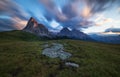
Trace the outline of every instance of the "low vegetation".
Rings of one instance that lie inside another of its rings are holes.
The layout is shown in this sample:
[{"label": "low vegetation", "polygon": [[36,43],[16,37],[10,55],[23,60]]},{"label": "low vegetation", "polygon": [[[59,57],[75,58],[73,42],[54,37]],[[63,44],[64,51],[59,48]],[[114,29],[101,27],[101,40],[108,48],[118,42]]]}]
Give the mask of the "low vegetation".
[{"label": "low vegetation", "polygon": [[[18,31],[12,31],[10,32],[1,32],[0,35],[0,77],[120,77],[120,45],[118,44],[109,44],[101,43],[89,42],[77,40],[64,39],[60,40],[42,40],[34,35],[29,33]],[[64,65],[64,61],[62,61],[58,58],[52,59],[41,54],[42,52],[43,47],[42,46],[46,43],[50,43],[48,44],[55,43],[59,43],[63,44],[66,52],[68,52],[72,53],[72,57],[65,61],[75,62],[73,63],[75,63],[79,64],[79,68],[69,67]]]}]

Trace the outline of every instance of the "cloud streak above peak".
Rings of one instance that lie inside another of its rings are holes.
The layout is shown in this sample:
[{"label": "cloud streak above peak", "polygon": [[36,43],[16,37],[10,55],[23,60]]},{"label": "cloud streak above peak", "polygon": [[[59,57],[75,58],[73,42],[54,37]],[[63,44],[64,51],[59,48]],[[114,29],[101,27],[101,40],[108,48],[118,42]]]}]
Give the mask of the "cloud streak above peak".
[{"label": "cloud streak above peak", "polygon": [[[30,17],[34,17],[37,21],[45,25],[50,29],[59,30],[58,28],[61,27],[68,27],[72,29],[76,28],[77,29],[84,28],[86,29],[92,26],[96,26],[97,23],[98,25],[99,20],[96,24],[96,19],[101,18],[96,15],[101,14],[105,12],[110,13],[109,10],[113,10],[117,12],[114,13],[115,12],[111,12],[111,14],[106,14],[107,17],[106,18],[118,19],[119,15],[119,11],[118,7],[120,7],[120,3],[119,5],[120,0],[58,0],[21,0],[1,0],[0,3],[0,24],[2,24],[2,26],[0,26],[0,30],[7,29],[7,28],[16,29],[20,29],[24,28],[26,24]],[[54,25],[53,21],[59,24],[55,27],[53,27]],[[114,16],[114,17],[111,16],[113,13],[118,16]],[[4,21],[8,22],[9,23],[4,23]],[[114,9],[118,8],[117,9],[117,10]],[[101,20],[103,21],[102,18]],[[52,22],[52,26],[51,24]],[[103,23],[102,25],[104,25]]]}]

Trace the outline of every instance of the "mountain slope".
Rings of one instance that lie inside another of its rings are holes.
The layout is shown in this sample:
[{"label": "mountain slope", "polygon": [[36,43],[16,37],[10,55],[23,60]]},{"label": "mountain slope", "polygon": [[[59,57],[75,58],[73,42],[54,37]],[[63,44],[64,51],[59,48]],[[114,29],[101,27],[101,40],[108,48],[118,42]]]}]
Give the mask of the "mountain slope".
[{"label": "mountain slope", "polygon": [[[37,37],[29,33],[24,32],[20,31],[14,31],[10,32],[0,32],[0,76],[3,77],[120,77],[120,64],[119,66],[120,62],[120,44],[109,44],[101,43],[89,42],[77,40],[63,40],[65,39],[59,40],[41,40],[33,39],[31,42],[29,39],[33,38],[37,38]],[[57,58],[56,59],[52,59],[42,55],[43,45],[47,43],[49,44],[54,43],[59,43],[63,44],[65,48],[64,50],[72,54],[72,57],[67,60],[68,61],[74,62],[80,65],[80,67],[78,68],[68,67],[63,64],[64,62]],[[30,41],[25,40],[23,39],[28,39]]]},{"label": "mountain slope", "polygon": [[27,24],[27,26],[22,30],[28,32],[33,33],[39,36],[44,36],[42,37],[46,36],[49,37],[49,32],[47,28],[42,24],[39,24],[35,19],[31,17]]},{"label": "mountain slope", "polygon": [[23,41],[21,40],[26,41],[33,41],[37,40],[35,41],[40,40],[40,38],[33,34],[28,32],[18,31],[12,31],[10,32],[0,32],[0,40],[7,40],[16,41],[20,40]]},{"label": "mountain slope", "polygon": [[93,41],[93,39],[88,36],[88,35],[84,33],[79,31],[79,30],[74,29],[70,31],[68,28],[63,28],[58,34],[59,37],[67,37],[73,39],[86,40]]},{"label": "mountain slope", "polygon": [[58,37],[66,37],[70,38],[71,34],[71,31],[67,28],[66,27],[64,28],[58,33]]},{"label": "mountain slope", "polygon": [[35,19],[31,17],[27,24],[27,26],[22,30],[28,32],[35,34],[40,37],[46,37],[52,39],[65,38],[76,39],[83,40],[87,40],[91,41],[92,40],[93,42],[93,39],[92,39],[86,34],[75,29],[74,29],[71,31],[66,27],[62,29],[58,34],[57,32],[57,35],[53,33],[55,32],[49,32],[47,28],[42,24],[38,24],[38,23]]}]

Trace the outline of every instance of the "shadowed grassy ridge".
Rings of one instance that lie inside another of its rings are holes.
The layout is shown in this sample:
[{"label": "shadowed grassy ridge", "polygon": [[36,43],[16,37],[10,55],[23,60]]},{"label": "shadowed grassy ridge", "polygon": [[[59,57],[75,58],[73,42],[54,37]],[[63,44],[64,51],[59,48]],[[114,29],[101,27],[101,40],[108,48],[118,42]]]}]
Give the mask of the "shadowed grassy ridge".
[{"label": "shadowed grassy ridge", "polygon": [[[11,32],[1,32],[0,35],[0,77],[120,77],[120,73],[119,75],[120,69],[120,45],[110,44],[96,43],[92,42],[88,42],[76,40],[63,40],[65,39],[59,40],[52,40],[42,41],[37,37],[36,36],[29,33],[18,31],[13,31]],[[61,43],[64,45],[65,49],[65,51],[72,53],[73,55],[70,59],[66,60],[69,61],[74,62],[79,64],[81,66],[78,68],[68,67],[64,65],[64,62],[58,59],[51,59],[42,55],[41,54],[43,48],[42,45],[43,45],[47,42],[50,43],[54,42]]]},{"label": "shadowed grassy ridge", "polygon": [[35,36],[37,35],[33,35],[33,34],[21,31],[12,31],[10,32],[1,32],[0,35],[0,40],[6,40],[10,41],[8,40],[19,41],[17,40],[24,41],[36,41],[41,39],[38,37]]}]

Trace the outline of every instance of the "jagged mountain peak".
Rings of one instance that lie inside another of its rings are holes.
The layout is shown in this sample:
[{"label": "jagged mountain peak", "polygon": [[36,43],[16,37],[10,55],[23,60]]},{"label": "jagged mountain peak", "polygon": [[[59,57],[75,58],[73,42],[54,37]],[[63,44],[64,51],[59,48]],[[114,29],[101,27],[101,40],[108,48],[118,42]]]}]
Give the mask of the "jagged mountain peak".
[{"label": "jagged mountain peak", "polygon": [[29,21],[36,22],[37,22],[35,18],[31,17],[29,20]]},{"label": "jagged mountain peak", "polygon": [[33,27],[37,27],[38,25],[38,23],[32,16],[28,22],[29,24],[29,22],[34,24]]},{"label": "jagged mountain peak", "polygon": [[27,30],[31,29],[35,27],[37,27],[38,24],[36,20],[32,17],[31,17],[28,22],[26,26],[23,30]]},{"label": "jagged mountain peak", "polygon": [[23,30],[29,32],[33,33],[39,36],[48,36],[49,35],[49,31],[48,30],[43,24],[39,23],[32,17],[31,17],[28,22],[27,25]]},{"label": "jagged mountain peak", "polygon": [[61,32],[70,32],[70,30],[66,27],[62,29]]},{"label": "jagged mountain peak", "polygon": [[66,37],[76,39],[81,39],[86,40],[90,38],[87,36],[87,35],[80,31],[75,29],[71,30],[69,28],[65,27],[55,36],[54,35],[54,34],[49,32],[48,29],[49,28],[46,28],[43,24],[39,23],[32,17],[31,17],[27,24],[27,25],[23,30],[28,32],[33,33],[39,36],[43,36],[51,38],[60,37]]}]

